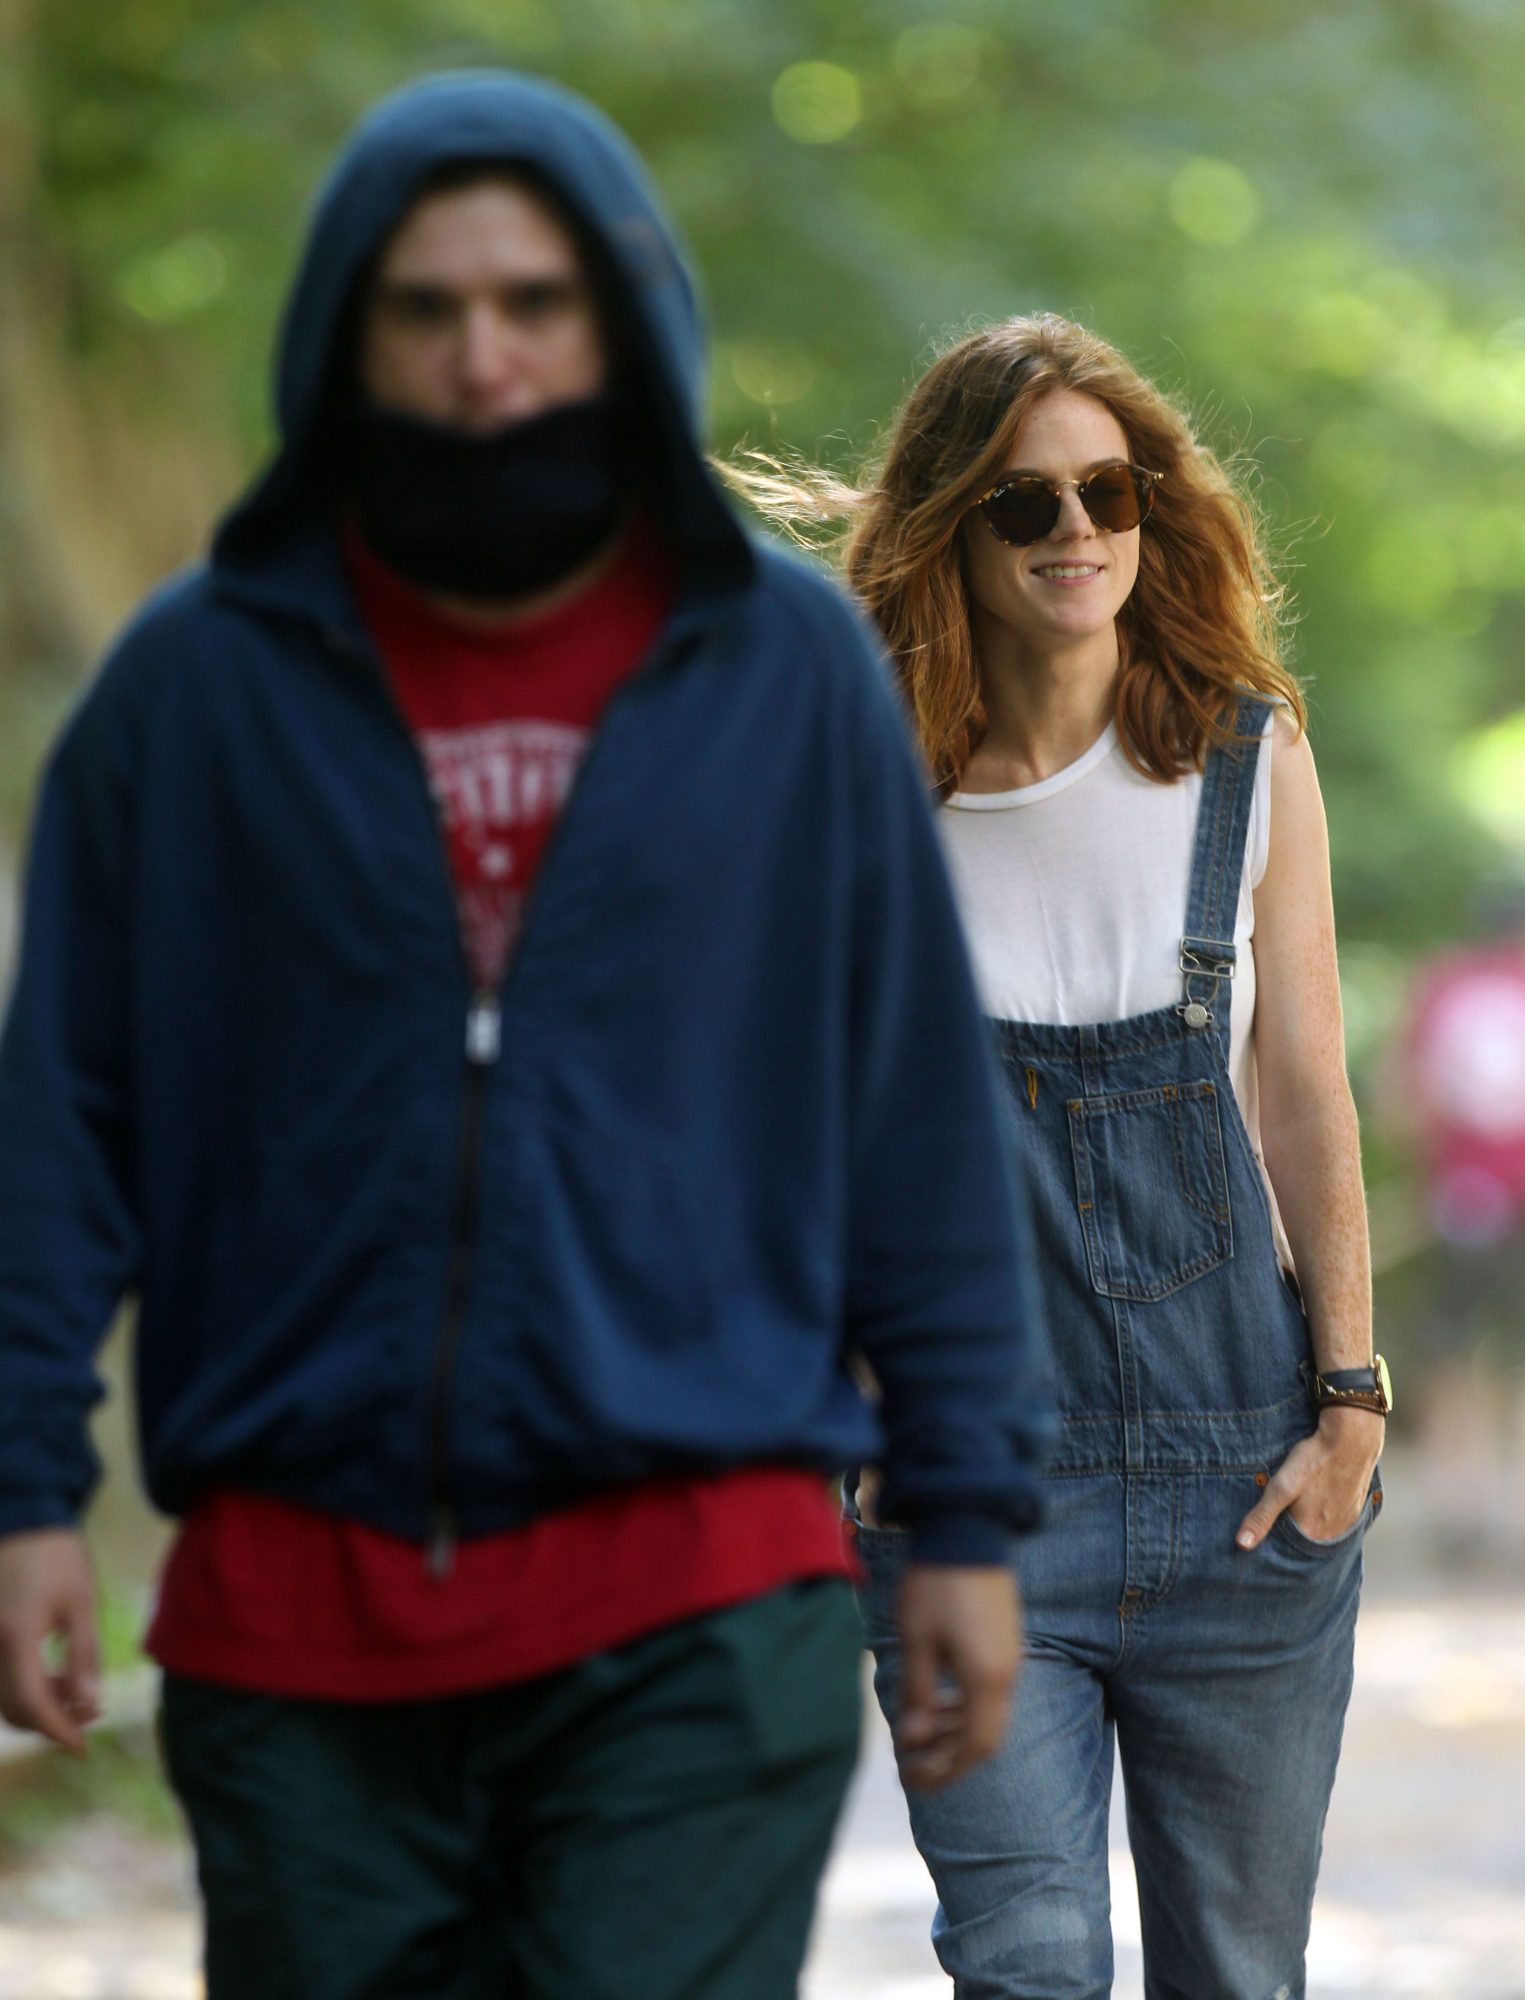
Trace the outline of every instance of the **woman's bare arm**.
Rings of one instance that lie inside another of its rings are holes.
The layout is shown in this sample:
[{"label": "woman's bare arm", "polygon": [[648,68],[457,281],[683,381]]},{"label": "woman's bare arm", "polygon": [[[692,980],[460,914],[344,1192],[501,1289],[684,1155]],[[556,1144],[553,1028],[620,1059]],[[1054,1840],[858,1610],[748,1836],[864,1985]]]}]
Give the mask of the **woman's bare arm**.
[{"label": "woman's bare arm", "polygon": [[[1357,1118],[1346,1072],[1325,816],[1311,747],[1278,716],[1273,747],[1270,850],[1265,875],[1255,894],[1256,1007],[1255,1046],[1264,1157],[1290,1244],[1310,1324],[1316,1365],[1322,1370],[1368,1366],[1372,1358],[1370,1264]],[[1318,1431],[1291,1453],[1240,1530],[1253,1546],[1285,1507],[1307,1533],[1322,1538],[1338,1534],[1359,1515],[1382,1440],[1383,1418],[1358,1408],[1321,1411]]]}]

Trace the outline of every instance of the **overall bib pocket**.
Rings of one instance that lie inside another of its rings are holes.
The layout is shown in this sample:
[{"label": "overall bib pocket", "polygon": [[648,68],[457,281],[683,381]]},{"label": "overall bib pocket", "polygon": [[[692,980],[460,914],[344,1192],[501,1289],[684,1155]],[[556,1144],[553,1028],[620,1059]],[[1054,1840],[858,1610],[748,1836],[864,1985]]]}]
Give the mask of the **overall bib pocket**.
[{"label": "overall bib pocket", "polygon": [[1233,1254],[1231,1211],[1216,1086],[1208,1080],[1069,1101],[1068,1112],[1078,1208],[1093,1287],[1104,1296],[1145,1303],[1159,1300],[1226,1262]]}]

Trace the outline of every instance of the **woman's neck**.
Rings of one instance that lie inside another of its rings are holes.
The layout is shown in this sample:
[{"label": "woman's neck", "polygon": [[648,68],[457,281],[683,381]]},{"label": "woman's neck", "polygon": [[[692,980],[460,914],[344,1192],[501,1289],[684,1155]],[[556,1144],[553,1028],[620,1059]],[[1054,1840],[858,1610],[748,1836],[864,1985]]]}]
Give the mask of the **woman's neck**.
[{"label": "woman's neck", "polygon": [[1113,716],[1119,657],[1115,631],[1092,635],[1070,647],[1043,652],[1017,647],[1007,627],[975,635],[986,721],[985,733],[960,780],[960,790],[985,793],[1016,789],[1038,783],[1073,763],[1096,742]]}]

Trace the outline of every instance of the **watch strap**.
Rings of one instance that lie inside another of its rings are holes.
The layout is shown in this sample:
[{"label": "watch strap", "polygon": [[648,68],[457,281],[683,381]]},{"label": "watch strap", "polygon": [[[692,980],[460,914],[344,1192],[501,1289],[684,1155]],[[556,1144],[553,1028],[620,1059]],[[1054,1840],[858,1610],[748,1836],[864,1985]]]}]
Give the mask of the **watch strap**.
[{"label": "watch strap", "polygon": [[1377,1355],[1371,1367],[1319,1371],[1305,1365],[1304,1374],[1310,1397],[1316,1408],[1337,1407],[1359,1407],[1386,1416],[1392,1408],[1390,1379],[1385,1361]]}]

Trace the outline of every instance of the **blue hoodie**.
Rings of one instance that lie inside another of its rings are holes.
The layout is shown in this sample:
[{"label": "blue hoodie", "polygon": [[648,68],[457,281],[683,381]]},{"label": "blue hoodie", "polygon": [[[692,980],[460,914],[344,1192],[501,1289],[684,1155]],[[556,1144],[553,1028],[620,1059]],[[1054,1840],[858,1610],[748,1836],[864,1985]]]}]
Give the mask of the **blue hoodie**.
[{"label": "blue hoodie", "polygon": [[[745,536],[708,474],[699,442],[702,336],[693,288],[671,228],[628,144],[584,103],[538,81],[485,72],[428,80],[385,101],[361,126],[322,192],[281,335],[278,453],[198,566],[151,598],[109,656],[50,761],[37,811],[18,978],[0,1048],[0,1533],[72,1521],[96,1473],[86,1434],[99,1339],[125,1294],[137,1294],[140,1431],[151,1497],[174,1513],[215,1485],[261,1490],[410,1536],[495,1531],[614,1483],[751,1462],[886,1465],[883,1506],[929,1561],[991,1561],[1036,1513],[1033,1309],[1002,1113],[923,789],[876,652],[831,584]],[[422,768],[344,577],[322,439],[336,350],[359,277],[430,172],[458,158],[532,165],[609,253],[632,367],[660,442],[652,478],[684,582],[654,654],[610,704],[557,831],[492,1019],[472,1007],[443,849]],[[880,1385],[876,1404],[855,1386],[860,1355]]]}]

